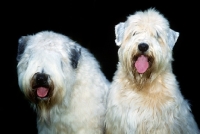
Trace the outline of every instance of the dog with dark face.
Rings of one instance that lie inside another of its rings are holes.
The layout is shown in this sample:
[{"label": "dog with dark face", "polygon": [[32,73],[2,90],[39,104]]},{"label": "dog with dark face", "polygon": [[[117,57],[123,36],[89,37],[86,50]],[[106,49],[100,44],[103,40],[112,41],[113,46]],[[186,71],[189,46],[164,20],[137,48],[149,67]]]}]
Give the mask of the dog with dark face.
[{"label": "dog with dark face", "polygon": [[107,92],[110,84],[102,72],[99,64],[94,57],[88,50],[72,40],[68,37],[61,34],[50,31],[43,31],[33,35],[22,36],[19,40],[17,59],[18,63],[17,67],[18,79],[20,90],[24,93],[25,97],[29,100],[32,106],[37,113],[37,125],[39,134],[103,134],[104,129],[105,107]]}]

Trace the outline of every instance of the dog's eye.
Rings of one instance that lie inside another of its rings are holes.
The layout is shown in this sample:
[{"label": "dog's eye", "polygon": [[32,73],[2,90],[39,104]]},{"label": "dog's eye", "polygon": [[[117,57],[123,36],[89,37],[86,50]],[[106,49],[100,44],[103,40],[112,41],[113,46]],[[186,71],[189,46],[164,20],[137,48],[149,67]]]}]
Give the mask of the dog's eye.
[{"label": "dog's eye", "polygon": [[138,33],[135,32],[131,35],[134,36]]},{"label": "dog's eye", "polygon": [[160,36],[158,32],[156,32],[156,38],[160,38]]}]

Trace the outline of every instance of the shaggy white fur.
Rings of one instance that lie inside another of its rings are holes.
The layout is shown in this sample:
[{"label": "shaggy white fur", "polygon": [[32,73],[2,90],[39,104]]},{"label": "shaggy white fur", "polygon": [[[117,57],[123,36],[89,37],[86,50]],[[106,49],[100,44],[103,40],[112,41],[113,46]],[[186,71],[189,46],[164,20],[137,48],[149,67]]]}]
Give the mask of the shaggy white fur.
[{"label": "shaggy white fur", "polygon": [[173,61],[172,52],[173,47],[178,39],[179,33],[171,29],[170,29],[168,20],[154,8],[151,8],[143,12],[138,10],[135,14],[129,16],[126,22],[122,22],[116,25],[115,30],[116,38],[115,42],[120,47],[118,52],[119,62],[111,86],[107,101],[107,110],[105,123],[106,125],[106,134],[198,134],[200,133],[197,125],[191,112],[189,104],[187,100],[185,100],[180,91],[178,83],[174,74],[173,73],[171,63]]},{"label": "shaggy white fur", "polygon": [[17,67],[18,75],[18,82],[21,90],[30,102],[37,113],[37,125],[39,134],[103,134],[104,130],[105,106],[105,99],[108,89],[110,83],[109,82],[101,71],[98,63],[94,57],[89,51],[67,37],[61,34],[50,31],[43,31],[34,35],[22,36],[19,40],[18,53],[17,57],[18,63]]}]

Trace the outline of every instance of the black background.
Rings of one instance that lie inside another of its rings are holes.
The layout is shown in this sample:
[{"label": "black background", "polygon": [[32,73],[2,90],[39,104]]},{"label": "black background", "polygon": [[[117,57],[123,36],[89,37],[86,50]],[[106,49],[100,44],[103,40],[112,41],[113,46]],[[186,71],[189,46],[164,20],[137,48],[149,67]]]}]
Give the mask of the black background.
[{"label": "black background", "polygon": [[112,1],[92,0],[87,0],[87,2],[74,0],[69,0],[61,3],[57,1],[51,2],[39,2],[33,1],[17,3],[7,2],[0,5],[2,6],[0,15],[1,27],[1,49],[1,58],[2,62],[1,65],[3,77],[1,77],[1,126],[1,131],[8,133],[14,132],[22,134],[29,133],[36,133],[36,119],[35,114],[19,89],[17,83],[16,60],[18,40],[21,36],[33,34],[45,30],[50,30],[61,33],[68,36],[72,39],[91,51],[100,63],[103,71],[107,78],[111,81],[114,73],[116,69],[116,65],[118,61],[117,52],[118,48],[115,44],[114,40],[115,40],[114,28],[116,24],[126,20],[128,16],[139,10],[144,10],[148,8],[153,7],[160,11],[169,21],[172,29],[179,32],[180,35],[173,50],[173,55],[175,60],[173,63],[173,70],[179,82],[183,96],[190,101],[192,111],[198,124],[200,123],[199,108],[199,72],[199,41],[199,8],[197,3],[191,1],[187,2],[163,1],[148,1],[150,2],[131,0]]}]

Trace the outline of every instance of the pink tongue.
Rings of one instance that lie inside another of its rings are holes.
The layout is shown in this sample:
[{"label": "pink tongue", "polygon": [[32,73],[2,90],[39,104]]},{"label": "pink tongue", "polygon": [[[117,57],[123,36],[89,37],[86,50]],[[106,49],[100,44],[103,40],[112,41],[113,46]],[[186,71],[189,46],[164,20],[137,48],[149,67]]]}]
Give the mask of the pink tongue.
[{"label": "pink tongue", "polygon": [[135,66],[138,72],[139,73],[143,73],[148,69],[149,65],[147,57],[143,56],[145,55],[140,55],[142,56],[138,57],[137,61],[135,62]]},{"label": "pink tongue", "polygon": [[40,97],[45,97],[47,94],[49,90],[49,89],[44,87],[40,87],[38,88],[37,89],[37,95]]}]

